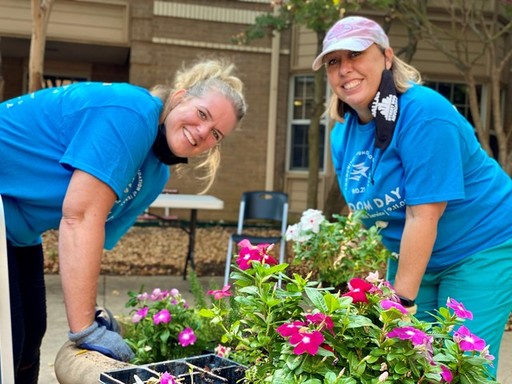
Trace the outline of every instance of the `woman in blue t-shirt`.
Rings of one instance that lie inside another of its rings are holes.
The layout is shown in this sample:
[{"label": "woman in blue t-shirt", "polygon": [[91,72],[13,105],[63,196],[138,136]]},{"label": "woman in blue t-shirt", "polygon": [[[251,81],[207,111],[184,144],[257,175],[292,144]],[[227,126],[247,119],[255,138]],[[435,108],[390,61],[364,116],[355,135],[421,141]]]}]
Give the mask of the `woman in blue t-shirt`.
[{"label": "woman in blue t-shirt", "polygon": [[245,114],[246,108],[241,81],[234,74],[234,65],[217,60],[206,60],[177,72],[172,88],[158,86],[149,91],[133,85],[88,82],[44,90],[3,102],[0,106],[0,193],[4,204],[7,238],[16,383],[37,383],[40,347],[46,328],[45,289],[41,235],[48,229],[59,229],[59,263],[67,317],[70,329],[69,338],[81,347],[97,351],[119,360],[128,360],[134,355],[115,329],[115,324],[106,311],[95,313],[96,293],[103,248],[111,249],[163,189],[169,177],[169,165],[186,162],[188,157],[205,156],[198,166],[206,171],[205,191],[210,187],[219,163],[219,143],[235,129]]},{"label": "woman in blue t-shirt", "polygon": [[383,242],[389,250],[398,254],[398,260],[389,261],[388,276],[403,304],[423,320],[430,320],[427,313],[446,305],[448,297],[464,304],[475,316],[467,325],[476,334],[486,340],[495,359],[493,375],[496,373],[499,348],[505,325],[512,308],[512,181],[495,160],[488,156],[478,143],[473,128],[448,100],[434,91],[421,85],[421,77],[418,71],[395,56],[383,29],[375,21],[362,17],[347,17],[338,21],[326,34],[322,53],[314,60],[313,70],[325,67],[328,81],[333,93],[329,108],[330,116],[337,121],[331,135],[332,157],[340,188],[351,211],[362,210],[366,212],[365,225],[372,226],[378,221],[382,228]]}]

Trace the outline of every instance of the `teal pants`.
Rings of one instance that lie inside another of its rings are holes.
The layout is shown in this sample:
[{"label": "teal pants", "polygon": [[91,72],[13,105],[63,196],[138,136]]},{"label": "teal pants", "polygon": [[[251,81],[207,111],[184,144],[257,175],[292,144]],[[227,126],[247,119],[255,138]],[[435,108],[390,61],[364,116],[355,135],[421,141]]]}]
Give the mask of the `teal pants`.
[{"label": "teal pants", "polygon": [[[490,347],[490,352],[495,358],[490,372],[495,378],[497,371],[500,346],[506,324],[512,309],[512,239],[495,247],[481,251],[443,270],[432,272],[427,272],[424,276],[416,302],[418,307],[417,318],[424,321],[433,321],[432,317],[426,312],[433,312],[440,307],[446,307],[447,298],[451,297],[461,303],[473,313],[473,320],[465,320],[465,324],[472,333],[485,340]],[[393,285],[397,267],[397,260],[391,260],[388,264],[387,278]],[[511,360],[512,356],[505,357]]]}]

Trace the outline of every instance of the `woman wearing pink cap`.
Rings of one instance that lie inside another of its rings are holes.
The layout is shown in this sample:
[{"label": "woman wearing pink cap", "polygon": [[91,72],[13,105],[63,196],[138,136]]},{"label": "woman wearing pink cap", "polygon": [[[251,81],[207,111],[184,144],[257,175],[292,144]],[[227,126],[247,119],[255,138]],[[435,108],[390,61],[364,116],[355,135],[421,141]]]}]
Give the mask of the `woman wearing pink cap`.
[{"label": "woman wearing pink cap", "polygon": [[470,330],[490,344],[490,353],[495,357],[492,375],[497,372],[499,348],[505,325],[512,307],[512,181],[495,160],[489,157],[477,141],[473,128],[448,100],[431,89],[421,85],[421,76],[418,71],[395,56],[384,31],[375,21],[362,17],[349,17],[339,20],[328,32],[323,43],[323,51],[313,62],[313,70],[325,67],[329,84],[333,93],[329,107],[330,116],[337,121],[331,135],[332,157],[340,187],[350,209],[366,211],[365,223],[368,227],[379,221],[387,223],[382,232],[384,245],[400,256],[388,264],[388,277],[404,305],[417,310],[417,318],[429,321],[432,313],[452,298],[464,304],[474,317],[466,323]]}]

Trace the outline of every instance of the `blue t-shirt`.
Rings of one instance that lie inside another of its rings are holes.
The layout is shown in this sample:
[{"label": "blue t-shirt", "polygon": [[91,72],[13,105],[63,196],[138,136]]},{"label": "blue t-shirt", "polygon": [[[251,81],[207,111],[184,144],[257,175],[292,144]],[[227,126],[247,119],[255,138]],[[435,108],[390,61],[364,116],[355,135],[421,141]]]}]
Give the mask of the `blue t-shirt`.
[{"label": "blue t-shirt", "polygon": [[58,228],[62,213],[62,204],[73,170],[79,169],[94,176],[111,187],[118,197],[110,213],[106,225],[105,247],[110,250],[135,221],[137,217],[162,191],[169,176],[169,168],[158,160],[151,149],[156,136],[162,105],[161,101],[142,88],[130,84],[85,82],[68,86],[46,89],[0,103],[0,191],[4,204],[8,239],[15,245],[31,245],[40,242],[40,235],[47,230]]},{"label": "blue t-shirt", "polygon": [[512,238],[512,181],[495,160],[488,156],[477,141],[473,128],[448,100],[436,92],[424,86],[415,85],[399,97],[399,116],[390,146],[383,152],[374,146],[375,121],[360,125],[357,117],[347,112],[344,123],[337,123],[331,134],[332,157],[340,188],[351,210],[365,210],[369,216],[363,220],[367,227],[379,221],[387,223],[387,227],[382,230],[383,242],[390,251],[398,252],[405,222],[405,206],[441,202],[447,202],[447,207],[438,224],[438,234],[427,270],[443,268],[479,251],[499,244]]}]

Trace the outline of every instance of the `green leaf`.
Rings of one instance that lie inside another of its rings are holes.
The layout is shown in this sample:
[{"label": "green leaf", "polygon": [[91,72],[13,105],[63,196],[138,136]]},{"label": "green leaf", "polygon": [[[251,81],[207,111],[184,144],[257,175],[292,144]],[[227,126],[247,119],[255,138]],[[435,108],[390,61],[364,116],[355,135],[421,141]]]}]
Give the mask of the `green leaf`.
[{"label": "green leaf", "polygon": [[286,360],[286,364],[289,370],[293,371],[298,367],[300,366],[303,360],[303,359],[302,355],[289,355]]},{"label": "green leaf", "polygon": [[322,294],[316,289],[308,287],[306,287],[305,290],[306,294],[311,301],[313,305],[323,313],[327,313],[328,311],[327,305]]},{"label": "green leaf", "polygon": [[216,315],[215,314],[213,311],[213,310],[206,308],[201,308],[198,312],[199,315],[206,318],[212,318]]}]

